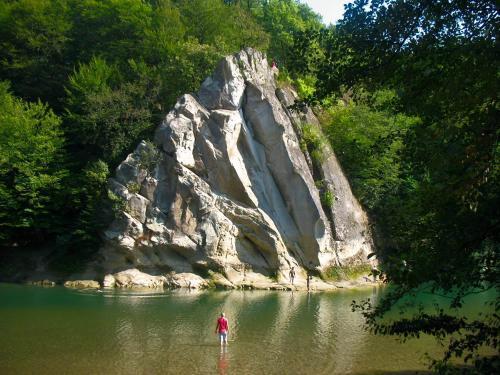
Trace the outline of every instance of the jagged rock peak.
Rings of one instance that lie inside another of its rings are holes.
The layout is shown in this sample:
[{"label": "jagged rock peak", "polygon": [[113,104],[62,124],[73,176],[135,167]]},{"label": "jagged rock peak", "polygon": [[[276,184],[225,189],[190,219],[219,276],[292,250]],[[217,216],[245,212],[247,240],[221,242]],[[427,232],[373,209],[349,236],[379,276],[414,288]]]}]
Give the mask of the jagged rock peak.
[{"label": "jagged rock peak", "polygon": [[[102,251],[104,268],[108,273],[133,268],[156,274],[168,271],[205,273],[215,271],[224,275],[231,283],[240,284],[250,275],[286,275],[293,265],[298,271],[298,278],[303,277],[302,268],[322,270],[331,265],[348,262],[367,262],[367,254],[373,250],[367,217],[353,195],[332,150],[320,164],[312,168],[310,156],[301,150],[299,136],[301,123],[305,121],[317,125],[317,120],[308,108],[298,114],[288,109],[297,97],[293,90],[277,88],[274,77],[277,69],[270,67],[264,54],[249,48],[220,61],[212,76],[204,81],[198,93],[183,95],[156,130],[154,143],[143,142],[119,165],[109,188],[126,202],[126,208],[105,233],[107,243]],[[335,197],[332,207],[323,207],[315,180],[321,179],[321,187]]]}]

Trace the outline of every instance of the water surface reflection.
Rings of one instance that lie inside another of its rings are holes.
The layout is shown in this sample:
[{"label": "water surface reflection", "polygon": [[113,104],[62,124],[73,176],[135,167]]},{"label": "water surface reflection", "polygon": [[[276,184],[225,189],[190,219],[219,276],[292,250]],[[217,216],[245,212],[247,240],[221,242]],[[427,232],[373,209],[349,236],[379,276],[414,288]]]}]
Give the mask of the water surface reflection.
[{"label": "water surface reflection", "polygon": [[[147,292],[79,292],[61,288],[45,289],[22,286],[0,285],[0,373],[7,374],[36,372],[40,374],[66,373],[147,374],[341,374],[426,369],[420,360],[425,350],[435,353],[440,350],[430,339],[426,338],[401,346],[394,339],[375,337],[363,330],[361,315],[351,312],[350,304],[353,299],[377,298],[378,289],[329,293],[242,291],[220,292],[170,292],[159,294]],[[222,349],[214,332],[216,319],[221,311],[225,311],[230,323],[229,345]]]}]

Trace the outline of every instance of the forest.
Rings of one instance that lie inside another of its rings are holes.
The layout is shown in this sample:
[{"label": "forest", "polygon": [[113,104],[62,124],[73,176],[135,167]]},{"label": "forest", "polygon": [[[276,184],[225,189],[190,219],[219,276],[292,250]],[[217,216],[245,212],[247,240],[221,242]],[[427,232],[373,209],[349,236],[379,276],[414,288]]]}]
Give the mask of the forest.
[{"label": "forest", "polygon": [[[347,5],[343,19],[328,27],[306,4],[293,0],[0,0],[0,251],[13,254],[24,248],[55,247],[54,266],[75,269],[99,248],[101,230],[109,223],[119,202],[107,189],[107,180],[118,164],[143,139],[148,139],[179,96],[196,90],[222,57],[248,46],[264,51],[279,67],[278,85],[294,85],[303,103],[310,105],[320,117],[325,138],[318,140],[311,135],[311,143],[329,142],[337,154],[355,194],[370,215],[382,272],[393,287],[383,301],[374,307],[367,301],[353,303],[353,309],[364,313],[369,327],[377,333],[413,337],[425,333],[448,340],[445,357],[432,363],[435,370],[447,372],[450,358],[462,357],[480,373],[500,372],[499,356],[482,357],[477,354],[482,345],[498,350],[500,319],[496,313],[483,320],[472,320],[440,310],[387,324],[379,319],[402,298],[423,289],[452,296],[449,307],[459,310],[466,295],[500,288],[499,261],[500,154],[498,121],[499,33],[500,16],[496,0],[357,0]],[[500,306],[499,298],[492,302],[497,312]]]}]

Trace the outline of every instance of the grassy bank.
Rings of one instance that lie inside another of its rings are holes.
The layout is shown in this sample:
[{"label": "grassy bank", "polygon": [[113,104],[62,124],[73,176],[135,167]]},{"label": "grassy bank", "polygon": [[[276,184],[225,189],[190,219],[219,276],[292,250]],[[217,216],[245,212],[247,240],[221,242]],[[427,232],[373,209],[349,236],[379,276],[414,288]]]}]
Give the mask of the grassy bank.
[{"label": "grassy bank", "polygon": [[341,281],[354,280],[359,278],[359,277],[368,275],[371,271],[371,266],[368,264],[360,264],[356,265],[334,266],[326,269],[321,275],[322,279],[326,281]]}]

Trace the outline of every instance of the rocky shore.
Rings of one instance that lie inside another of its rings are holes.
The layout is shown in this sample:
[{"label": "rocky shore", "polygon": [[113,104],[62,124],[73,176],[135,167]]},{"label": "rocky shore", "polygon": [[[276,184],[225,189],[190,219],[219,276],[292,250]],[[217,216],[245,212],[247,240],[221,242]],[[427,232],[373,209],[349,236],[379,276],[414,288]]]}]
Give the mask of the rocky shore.
[{"label": "rocky shore", "polygon": [[[307,291],[307,285],[306,278],[298,274],[292,286],[289,280],[281,279],[276,280],[257,273],[249,272],[230,279],[219,273],[211,272],[207,279],[192,273],[174,273],[163,275],[150,275],[135,269],[130,269],[113,274],[106,275],[103,280],[67,280],[61,284],[67,288],[84,289],[114,288],[121,289],[149,289],[153,290],[174,289],[190,289],[194,290],[217,289],[271,290],[290,291]],[[310,281],[310,291],[318,292],[377,286],[381,282],[377,282],[367,275],[352,280],[332,281],[326,281],[319,277],[313,276]],[[26,284],[48,287],[53,287],[59,283],[48,279],[27,281]]]}]

